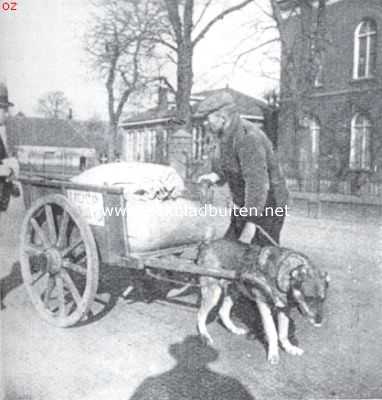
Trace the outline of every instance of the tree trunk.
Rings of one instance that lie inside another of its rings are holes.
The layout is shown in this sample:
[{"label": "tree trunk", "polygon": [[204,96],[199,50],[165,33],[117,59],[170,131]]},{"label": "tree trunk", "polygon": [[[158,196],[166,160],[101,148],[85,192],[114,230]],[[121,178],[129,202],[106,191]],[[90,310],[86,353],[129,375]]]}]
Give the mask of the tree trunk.
[{"label": "tree trunk", "polygon": [[177,82],[176,104],[177,106],[177,116],[180,120],[184,121],[185,129],[190,132],[192,126],[190,100],[192,90],[193,78],[192,58],[193,54],[191,43],[183,43],[179,46],[178,55]]},{"label": "tree trunk", "polygon": [[114,160],[115,153],[116,147],[116,141],[118,133],[118,124],[112,121],[109,125],[108,138],[107,142],[108,148],[108,160],[110,161]]}]

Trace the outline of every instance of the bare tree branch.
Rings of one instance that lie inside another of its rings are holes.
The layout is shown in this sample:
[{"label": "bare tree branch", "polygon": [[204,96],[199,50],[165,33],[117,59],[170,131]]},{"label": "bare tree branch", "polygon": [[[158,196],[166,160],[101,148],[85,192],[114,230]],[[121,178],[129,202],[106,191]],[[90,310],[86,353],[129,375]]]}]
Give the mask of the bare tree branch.
[{"label": "bare tree branch", "polygon": [[210,6],[213,0],[207,0],[203,7],[203,8],[199,16],[194,24],[194,28],[195,30],[203,18],[205,14]]},{"label": "bare tree branch", "polygon": [[37,112],[42,115],[46,118],[53,118],[60,119],[67,118],[69,111],[70,107],[70,103],[62,91],[52,91],[46,93],[38,99]]},{"label": "bare tree branch", "polygon": [[198,42],[204,38],[204,37],[213,26],[219,21],[223,19],[228,15],[236,11],[240,10],[253,1],[254,0],[245,0],[240,3],[234,6],[228,8],[223,11],[217,15],[210,21],[206,24],[206,25],[192,42],[193,46],[194,48]]},{"label": "bare tree branch", "polygon": [[161,38],[157,38],[154,40],[158,43],[163,45],[167,47],[171,50],[175,52],[177,51],[177,47],[176,46]]},{"label": "bare tree branch", "polygon": [[166,5],[170,22],[176,38],[177,43],[181,42],[182,40],[182,24],[180,19],[178,5],[178,1],[176,0],[165,0]]},{"label": "bare tree branch", "polygon": [[[140,1],[132,0],[117,1],[113,0],[96,1],[97,11],[86,35],[86,47],[90,61],[104,80],[107,93],[110,131],[109,144],[109,155],[113,156],[113,147],[117,133],[117,127],[124,108],[131,95],[144,88],[148,80],[147,76],[150,72],[150,66],[155,62],[154,49],[159,42],[155,40],[166,32],[167,25],[163,23],[164,11],[158,8],[157,2],[150,0],[144,0]],[[174,46],[170,50],[175,51]]]},{"label": "bare tree branch", "polygon": [[251,48],[244,51],[238,55],[235,61],[235,65],[236,64],[246,55],[250,53],[260,49],[269,45],[273,43],[278,42],[280,41],[279,37],[271,39],[270,39]]}]

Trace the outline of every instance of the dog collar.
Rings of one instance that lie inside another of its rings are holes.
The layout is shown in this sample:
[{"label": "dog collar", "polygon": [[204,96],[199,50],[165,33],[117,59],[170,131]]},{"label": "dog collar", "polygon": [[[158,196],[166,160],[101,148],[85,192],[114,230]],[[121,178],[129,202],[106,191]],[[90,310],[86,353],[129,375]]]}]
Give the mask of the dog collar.
[{"label": "dog collar", "polygon": [[278,269],[277,278],[277,285],[280,290],[285,293],[289,290],[290,278],[290,273],[300,265],[304,264],[306,260],[304,256],[296,251],[290,250],[285,249],[285,253],[282,255],[277,264],[277,271]]}]

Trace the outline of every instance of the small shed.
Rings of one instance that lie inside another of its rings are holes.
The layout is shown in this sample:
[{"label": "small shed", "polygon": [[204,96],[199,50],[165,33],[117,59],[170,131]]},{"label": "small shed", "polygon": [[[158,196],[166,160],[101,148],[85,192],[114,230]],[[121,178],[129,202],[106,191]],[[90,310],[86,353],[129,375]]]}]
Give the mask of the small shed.
[{"label": "small shed", "polygon": [[7,122],[7,133],[10,149],[19,160],[22,171],[27,172],[53,175],[58,174],[68,176],[76,174],[96,163],[96,149],[79,132],[74,122],[70,120],[35,118],[20,116],[9,118]]}]

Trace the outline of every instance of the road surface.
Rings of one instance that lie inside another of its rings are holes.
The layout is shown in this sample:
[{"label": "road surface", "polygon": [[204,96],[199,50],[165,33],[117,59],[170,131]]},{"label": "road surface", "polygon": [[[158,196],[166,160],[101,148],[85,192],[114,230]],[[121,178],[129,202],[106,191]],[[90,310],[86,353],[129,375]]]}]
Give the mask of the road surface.
[{"label": "road surface", "polygon": [[215,340],[214,347],[201,347],[195,335],[196,309],[196,295],[189,295],[186,299],[188,304],[177,304],[160,300],[161,290],[148,282],[147,289],[151,302],[125,300],[120,296],[128,282],[128,274],[123,269],[113,269],[102,273],[99,295],[108,305],[98,318],[89,323],[73,328],[63,329],[52,327],[39,318],[21,284],[17,253],[17,234],[23,211],[21,201],[14,201],[11,210],[1,219],[0,246],[1,283],[4,307],[1,312],[2,365],[3,385],[7,400],[79,400],[150,399],[265,399],[382,398],[382,263],[382,230],[378,223],[355,223],[327,220],[315,220],[292,214],[288,219],[282,237],[284,245],[303,251],[323,269],[328,271],[332,279],[326,309],[326,321],[321,329],[314,328],[296,312],[294,316],[294,336],[306,353],[300,358],[281,353],[280,365],[272,366],[267,363],[259,321],[248,304],[239,304],[234,313],[256,333],[255,338],[236,337],[229,333],[215,320],[210,323],[209,329]]}]

